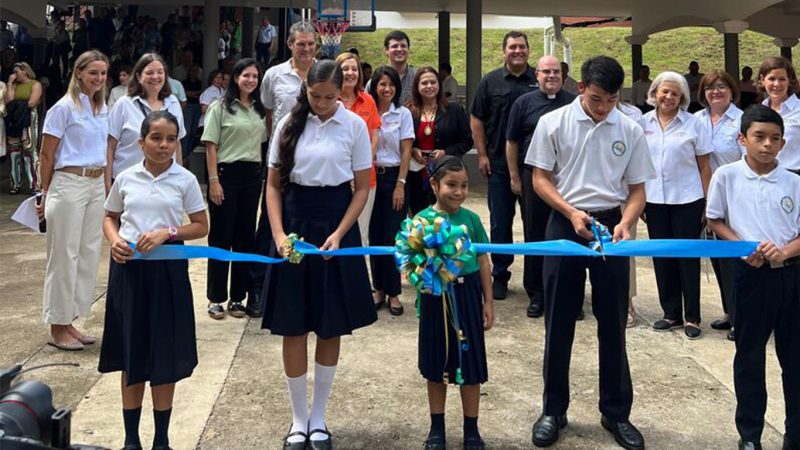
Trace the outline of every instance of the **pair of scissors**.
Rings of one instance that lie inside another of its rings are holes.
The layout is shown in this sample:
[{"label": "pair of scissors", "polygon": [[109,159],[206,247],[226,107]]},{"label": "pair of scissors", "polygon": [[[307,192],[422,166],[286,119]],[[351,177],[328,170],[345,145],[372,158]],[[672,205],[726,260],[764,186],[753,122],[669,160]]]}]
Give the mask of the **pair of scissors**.
[{"label": "pair of scissors", "polygon": [[591,228],[596,244],[592,247],[599,247],[599,251],[604,261],[606,260],[604,249],[603,237],[599,227],[595,218],[591,217]]}]

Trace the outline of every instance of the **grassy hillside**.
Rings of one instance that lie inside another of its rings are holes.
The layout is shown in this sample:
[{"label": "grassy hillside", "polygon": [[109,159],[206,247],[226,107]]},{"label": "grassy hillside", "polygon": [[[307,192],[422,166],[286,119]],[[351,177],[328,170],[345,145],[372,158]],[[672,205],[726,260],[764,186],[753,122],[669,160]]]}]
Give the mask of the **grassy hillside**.
[{"label": "grassy hillside", "polygon": [[[644,62],[650,66],[654,75],[665,70],[674,70],[685,73],[690,60],[698,60],[702,71],[709,68],[724,67],[723,36],[711,28],[684,28],[654,34],[643,47]],[[565,34],[572,43],[574,64],[579,66],[580,62],[593,55],[604,54],[615,57],[626,69],[626,84],[630,85],[631,56],[630,47],[623,38],[631,33],[629,28],[595,28],[591,29],[566,29]],[[765,57],[779,54],[779,48],[772,43],[772,39],[764,35],[747,31],[740,36],[740,66],[750,65],[757,71],[758,66]],[[343,37],[342,48],[357,47],[363,59],[374,66],[384,64],[383,38],[388,29],[380,29],[373,33],[348,33]],[[411,42],[411,63],[417,66],[438,64],[437,45],[437,31],[433,29],[407,29]],[[502,60],[501,42],[506,30],[484,30],[483,41],[483,60],[482,69],[484,73],[500,65]],[[466,59],[466,42],[465,29],[451,29],[451,61],[456,79],[461,83],[465,82]],[[531,47],[532,63],[542,55],[542,29],[526,29]],[[794,48],[794,53],[800,55],[800,45]],[[578,68],[574,66],[573,71],[577,72]]]}]

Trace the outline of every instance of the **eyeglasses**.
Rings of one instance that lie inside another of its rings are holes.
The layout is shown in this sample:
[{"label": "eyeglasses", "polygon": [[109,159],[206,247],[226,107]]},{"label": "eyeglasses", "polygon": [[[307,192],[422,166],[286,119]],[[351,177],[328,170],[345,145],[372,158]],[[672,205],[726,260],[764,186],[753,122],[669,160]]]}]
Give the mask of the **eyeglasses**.
[{"label": "eyeglasses", "polygon": [[562,71],[559,69],[552,69],[554,70],[546,69],[537,69],[537,72],[542,73],[548,76],[553,75],[561,75]]},{"label": "eyeglasses", "polygon": [[706,92],[719,91],[723,91],[731,89],[728,85],[724,84],[716,84],[712,86],[705,86],[704,89]]}]

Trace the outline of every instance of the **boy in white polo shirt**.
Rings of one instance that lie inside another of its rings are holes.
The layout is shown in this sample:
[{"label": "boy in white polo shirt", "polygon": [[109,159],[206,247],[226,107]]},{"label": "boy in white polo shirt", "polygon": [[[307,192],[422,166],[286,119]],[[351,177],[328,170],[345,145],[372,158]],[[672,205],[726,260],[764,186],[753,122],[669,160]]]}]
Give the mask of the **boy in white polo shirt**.
[{"label": "boy in white polo shirt", "polygon": [[[533,184],[537,194],[553,208],[545,234],[547,240],[568,239],[585,245],[594,238],[589,228],[593,218],[613,231],[614,242],[630,238],[630,230],[645,206],[644,181],[656,177],[644,134],[636,122],[622,114],[616,106],[624,79],[624,72],[620,64],[612,58],[600,56],[586,60],[581,69],[580,96],[570,104],[545,115],[540,119],[527,152],[525,163],[534,167]],[[613,434],[618,444],[629,450],[644,450],[644,438],[629,420],[633,396],[625,339],[628,305],[629,277],[629,257],[573,257],[545,256],[543,266],[546,337],[544,360],[544,379],[543,412],[533,427],[533,443],[540,447],[550,446],[558,440],[560,429],[566,426],[569,401],[569,367],[576,320],[584,300],[584,287],[587,268],[592,286],[592,308],[598,324],[601,424]]]},{"label": "boy in white polo shirt", "polygon": [[764,105],[756,105],[749,108],[742,117],[740,141],[747,151],[745,159],[719,168],[711,180],[707,209],[708,227],[722,239],[759,241],[758,249],[745,259],[734,261],[734,298],[737,313],[734,322],[736,349],[734,364],[734,381],[737,400],[736,425],[740,436],[739,449],[761,449],[760,439],[763,429],[767,398],[765,379],[766,344],[774,330],[776,351],[782,371],[786,416],[783,450],[800,450],[800,329],[796,322],[800,314],[800,179],[778,164],[775,157],[784,145],[784,124],[780,115]]}]

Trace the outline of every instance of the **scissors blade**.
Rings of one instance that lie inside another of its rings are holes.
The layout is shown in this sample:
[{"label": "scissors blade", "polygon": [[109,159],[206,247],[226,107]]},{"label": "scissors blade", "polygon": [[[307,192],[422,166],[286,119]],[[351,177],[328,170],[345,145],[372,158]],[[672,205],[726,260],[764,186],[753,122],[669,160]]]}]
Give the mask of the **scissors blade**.
[{"label": "scissors blade", "polygon": [[605,261],[604,245],[600,231],[595,218],[592,216],[592,224],[591,224],[593,236],[598,244],[602,258]]}]

